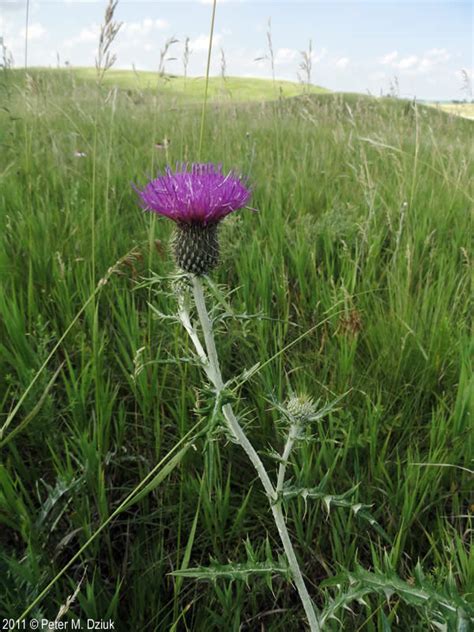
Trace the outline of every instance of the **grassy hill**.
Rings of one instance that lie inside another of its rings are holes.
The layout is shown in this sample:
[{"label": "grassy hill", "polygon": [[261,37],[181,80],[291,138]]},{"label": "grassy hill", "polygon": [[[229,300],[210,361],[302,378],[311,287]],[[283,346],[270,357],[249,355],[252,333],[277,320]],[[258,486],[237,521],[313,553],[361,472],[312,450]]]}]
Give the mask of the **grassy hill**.
[{"label": "grassy hill", "polygon": [[[293,392],[307,394],[322,406],[341,396],[336,408],[311,427],[288,465],[289,485],[320,491],[285,501],[289,530],[317,609],[334,608],[327,630],[394,630],[465,629],[472,596],[472,473],[470,259],[472,194],[473,122],[409,102],[341,94],[298,95],[278,100],[271,82],[241,81],[230,99],[219,92],[223,83],[215,79],[200,148],[199,81],[153,85],[154,79],[110,72],[105,87],[124,81],[115,95],[96,87],[92,71],[2,72],[0,125],[0,613],[17,618],[58,573],[62,573],[29,615],[52,620],[82,580],[69,615],[116,621],[117,630],[254,630],[263,626],[270,632],[305,629],[301,606],[289,581],[281,572],[239,580],[197,581],[170,576],[174,570],[231,562],[279,565],[280,545],[265,496],[243,452],[227,436],[218,417],[209,436],[197,434],[213,410],[213,397],[181,326],[172,318],[177,308],[170,277],[175,270],[170,254],[171,222],[141,210],[133,187],[177,161],[212,161],[247,174],[253,189],[251,205],[259,211],[241,210],[221,225],[222,263],[212,277],[231,306],[215,312],[219,353],[225,381],[261,364],[236,391],[227,393],[273,477],[285,442],[277,402],[284,404]],[[132,490],[164,458],[166,467],[144,495],[102,528]],[[362,593],[351,574],[360,566],[386,578],[400,577],[406,590],[397,596],[388,578]],[[181,88],[194,105],[188,108],[177,96]],[[186,452],[171,452],[180,441],[189,441]]]},{"label": "grassy hill", "polygon": [[[139,94],[143,92],[158,94],[179,102],[202,102],[206,82],[204,77],[187,77],[167,75],[161,76],[154,72],[123,70],[112,70],[105,75],[104,85],[108,87],[116,86],[122,89],[133,91]],[[295,82],[279,80],[273,81],[266,79],[231,77],[210,77],[209,82],[208,96],[211,101],[259,101],[296,96],[306,92],[313,94],[328,93],[326,89],[316,86],[307,87]],[[57,81],[62,88],[68,81],[93,83],[96,79],[96,70],[92,68],[52,69],[32,69],[28,72],[34,77],[45,80],[51,83]],[[17,72],[21,76],[23,71]]]}]

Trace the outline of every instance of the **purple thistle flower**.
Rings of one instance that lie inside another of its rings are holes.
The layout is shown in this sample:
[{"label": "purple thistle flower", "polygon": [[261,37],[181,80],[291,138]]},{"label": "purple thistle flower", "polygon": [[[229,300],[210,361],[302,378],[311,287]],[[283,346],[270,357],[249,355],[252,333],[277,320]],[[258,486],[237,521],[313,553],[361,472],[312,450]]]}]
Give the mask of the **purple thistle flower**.
[{"label": "purple thistle flower", "polygon": [[203,226],[217,223],[227,215],[245,206],[250,199],[251,193],[244,179],[231,172],[224,176],[221,165],[193,163],[189,171],[187,164],[177,165],[175,173],[168,166],[164,174],[149,182],[143,190],[137,190],[145,209],[150,210],[167,217],[178,223],[185,224],[197,224]]},{"label": "purple thistle flower", "polygon": [[155,212],[173,220],[177,226],[173,244],[175,258],[178,266],[188,273],[200,275],[206,274],[217,265],[219,258],[219,245],[217,235],[218,224],[227,215],[245,206],[252,195],[245,179],[240,177],[231,171],[227,175],[223,174],[221,165],[193,163],[189,171],[187,163],[177,164],[175,173],[168,166],[164,174],[149,182],[142,190],[136,189],[144,208]]}]

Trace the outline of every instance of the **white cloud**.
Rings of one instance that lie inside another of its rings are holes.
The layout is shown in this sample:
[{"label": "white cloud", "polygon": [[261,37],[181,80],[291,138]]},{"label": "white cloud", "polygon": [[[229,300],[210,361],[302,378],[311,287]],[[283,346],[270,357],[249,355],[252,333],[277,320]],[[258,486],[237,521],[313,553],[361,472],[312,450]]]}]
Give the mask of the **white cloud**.
[{"label": "white cloud", "polygon": [[94,42],[98,43],[100,32],[100,26],[96,23],[94,23],[82,29],[81,30],[78,35],[68,39],[63,42],[63,45],[68,49],[76,47],[79,44],[84,44]]},{"label": "white cloud", "polygon": [[[295,48],[278,48],[275,54],[274,61],[276,65],[282,66],[296,63],[297,59],[301,61],[303,51],[299,51]],[[327,56],[327,49],[323,48],[318,52],[313,50],[311,53],[311,60],[313,63],[317,63]],[[268,52],[264,54],[268,56]]]},{"label": "white cloud", "polygon": [[405,57],[398,61],[399,62],[394,62],[392,65],[397,68],[402,69],[407,69],[412,68],[418,64],[419,58],[415,55],[411,55],[406,57]]},{"label": "white cloud", "polygon": [[9,20],[5,17],[1,15],[0,16],[0,31],[4,37],[4,39],[8,37],[13,35],[13,30],[11,21]]},{"label": "white cloud", "polygon": [[422,72],[429,70],[434,65],[432,60],[428,58],[423,58],[420,62],[418,69]]},{"label": "white cloud", "polygon": [[382,65],[386,65],[391,64],[395,61],[398,56],[398,51],[391,51],[393,52],[387,54],[380,59],[379,61]]},{"label": "white cloud", "polygon": [[399,70],[411,73],[424,73],[441,65],[452,59],[452,55],[446,48],[432,48],[424,53],[420,56],[412,54],[399,59],[398,51],[394,51],[379,59],[380,64],[389,66],[396,70]]},{"label": "white cloud", "polygon": [[23,13],[25,9],[25,6],[23,2],[19,2],[11,1],[10,2],[7,0],[6,2],[2,2],[1,4],[2,12],[7,12],[11,11],[12,12],[21,10]]},{"label": "white cloud", "polygon": [[279,48],[276,53],[274,60],[276,65],[280,65],[289,63],[295,60],[298,56],[298,51],[294,49],[286,48]]},{"label": "white cloud", "polygon": [[[207,51],[209,47],[209,35],[202,34],[197,37],[193,39],[191,39],[189,45],[193,52]],[[222,34],[214,34],[213,39],[213,48],[220,45],[222,40]]]},{"label": "white cloud", "polygon": [[[132,21],[123,23],[118,33],[116,41],[113,45],[114,48],[120,49],[132,46],[146,51],[150,51],[157,48],[156,42],[154,43],[146,38],[152,38],[156,32],[169,28],[169,24],[166,20],[147,17],[140,21]],[[98,45],[101,26],[95,22],[80,30],[78,34],[64,41],[63,46],[69,51],[81,45],[92,43]]]},{"label": "white cloud", "polygon": [[378,81],[386,79],[387,76],[385,72],[381,71],[378,71],[374,72],[369,75],[369,79],[374,81]]},{"label": "white cloud", "polygon": [[145,18],[141,21],[133,22],[124,22],[119,32],[120,33],[145,36],[156,30],[164,30],[168,28],[169,24],[166,20],[160,19]]},{"label": "white cloud", "polygon": [[423,72],[427,71],[448,61],[451,60],[452,56],[446,49],[442,48],[442,49],[435,48],[426,52],[420,63],[419,68],[420,71]]},{"label": "white cloud", "polygon": [[317,63],[324,59],[327,55],[328,52],[326,48],[323,47],[319,52],[319,53],[316,51],[312,51],[311,57],[312,61],[312,62]]},{"label": "white cloud", "polygon": [[[46,29],[39,23],[33,23],[28,25],[28,33],[27,31],[29,41],[39,39],[46,33]],[[26,29],[22,28],[20,33],[22,38],[24,38],[26,34]]]},{"label": "white cloud", "polygon": [[451,59],[452,55],[444,48],[438,49],[440,48],[434,48],[426,52],[426,57],[440,61],[447,61]]},{"label": "white cloud", "polygon": [[336,61],[335,65],[337,68],[344,69],[348,66],[349,62],[350,61],[348,57],[342,57]]}]

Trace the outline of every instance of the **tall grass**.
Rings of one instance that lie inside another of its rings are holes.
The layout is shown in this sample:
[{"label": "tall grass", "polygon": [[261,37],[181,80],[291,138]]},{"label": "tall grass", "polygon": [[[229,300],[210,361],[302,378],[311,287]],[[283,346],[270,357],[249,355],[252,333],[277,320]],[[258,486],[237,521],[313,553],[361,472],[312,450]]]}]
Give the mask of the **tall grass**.
[{"label": "tall grass", "polygon": [[[278,536],[267,514],[267,504],[240,450],[219,437],[208,450],[196,424],[205,414],[193,386],[199,384],[199,368],[185,361],[189,347],[178,325],[155,319],[148,303],[165,314],[174,309],[165,287],[152,294],[143,282],[153,271],[164,277],[173,270],[167,247],[169,225],[141,212],[129,183],[143,181],[151,169],[198,156],[200,108],[183,105],[172,109],[165,91],[155,95],[141,89],[119,90],[96,109],[96,86],[69,72],[30,72],[26,89],[22,72],[4,72],[0,165],[0,393],[2,438],[0,476],[0,613],[17,618],[51,580],[83,548],[31,615],[53,618],[84,578],[67,615],[116,619],[118,629],[267,629],[273,632],[299,628],[300,606],[286,579],[274,576],[270,593],[264,579],[250,579],[250,585],[223,579],[215,585],[169,576],[176,569],[229,560],[266,559],[269,550],[279,551]],[[202,141],[202,157],[250,174],[257,213],[244,211],[223,225],[224,260],[215,277],[219,283],[233,288],[232,309],[266,317],[245,319],[217,332],[224,378],[276,355],[238,389],[255,441],[269,469],[273,460],[264,450],[279,443],[272,399],[284,400],[291,388],[327,401],[347,392],[341,407],[317,427],[315,439],[298,449],[290,467],[309,489],[326,475],[328,495],[338,496],[358,484],[350,502],[367,504],[380,529],[346,507],[327,506],[323,500],[296,500],[287,506],[289,527],[310,588],[323,583],[323,595],[312,592],[318,603],[335,595],[331,580],[360,565],[411,579],[418,560],[434,585],[472,600],[472,451],[469,293],[472,123],[408,103],[353,95],[321,94],[269,103],[209,102]],[[371,597],[362,605],[337,612],[344,630],[427,630],[430,626],[422,612],[397,600]],[[164,458],[169,467],[144,495],[117,511],[130,492]],[[95,289],[95,310],[83,309],[91,297],[91,207],[95,209]],[[192,436],[192,446],[172,462],[174,445]],[[84,544],[104,522],[108,524],[85,548]],[[304,332],[320,323],[309,335],[291,345]],[[166,136],[172,140],[165,150],[158,146]]]}]

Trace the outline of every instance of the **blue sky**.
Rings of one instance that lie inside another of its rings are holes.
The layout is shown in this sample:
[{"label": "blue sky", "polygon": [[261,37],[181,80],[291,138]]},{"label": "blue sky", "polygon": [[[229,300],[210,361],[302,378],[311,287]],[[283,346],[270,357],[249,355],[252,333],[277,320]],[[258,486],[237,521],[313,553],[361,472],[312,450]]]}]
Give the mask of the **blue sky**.
[{"label": "blue sky", "polygon": [[[473,54],[473,15],[471,3],[446,0],[409,2],[365,1],[286,1],[276,0],[254,1],[220,0],[217,7],[212,74],[219,74],[221,59],[220,48],[224,50],[228,75],[270,78],[271,71],[268,59],[255,60],[268,54],[266,31],[269,17],[271,24],[276,77],[297,81],[302,52],[312,39],[312,82],[335,90],[386,93],[396,76],[401,96],[429,99],[456,99],[463,98],[461,72],[464,68],[472,78]],[[180,41],[170,49],[170,56],[178,59],[167,62],[166,71],[178,74],[183,73],[182,56],[184,39],[190,37],[191,54],[188,73],[194,76],[202,75],[205,70],[212,0],[138,1],[120,0],[115,15],[123,24],[113,49],[117,56],[116,67],[154,70],[158,67],[160,50],[168,37],[174,36]],[[67,60],[74,66],[93,66],[99,33],[106,2],[63,0],[50,1],[30,0],[28,65],[56,66],[58,57],[62,65]],[[25,1],[0,1],[0,32],[18,67],[24,65]]]}]

